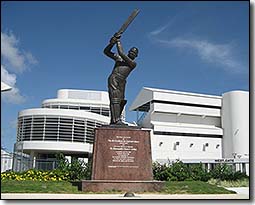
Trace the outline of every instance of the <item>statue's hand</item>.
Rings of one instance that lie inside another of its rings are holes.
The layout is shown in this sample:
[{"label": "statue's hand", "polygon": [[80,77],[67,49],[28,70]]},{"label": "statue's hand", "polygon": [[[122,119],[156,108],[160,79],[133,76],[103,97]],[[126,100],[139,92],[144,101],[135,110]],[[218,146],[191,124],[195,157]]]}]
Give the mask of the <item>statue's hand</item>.
[{"label": "statue's hand", "polygon": [[121,34],[117,33],[115,33],[114,36],[115,38],[120,39],[121,38]]},{"label": "statue's hand", "polygon": [[118,40],[114,35],[110,40],[111,45],[112,44],[115,44]]}]

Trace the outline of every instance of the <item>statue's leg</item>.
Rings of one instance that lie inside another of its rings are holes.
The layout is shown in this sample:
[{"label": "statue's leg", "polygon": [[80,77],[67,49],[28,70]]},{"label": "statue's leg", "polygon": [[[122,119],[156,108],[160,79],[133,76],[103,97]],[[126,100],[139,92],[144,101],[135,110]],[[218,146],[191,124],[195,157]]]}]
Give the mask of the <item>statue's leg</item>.
[{"label": "statue's leg", "polygon": [[[116,76],[112,75],[111,75],[108,80],[108,86],[110,102],[111,120],[111,124],[123,124],[121,118],[121,114],[126,103],[126,102],[124,99],[125,91],[125,87],[126,81],[118,78]],[[117,83],[118,86],[115,85]],[[115,81],[115,84],[114,83]]]},{"label": "statue's leg", "polygon": [[110,112],[111,116],[109,117],[111,117],[110,122],[110,124],[114,124],[114,118],[115,120],[114,114],[114,110],[113,112],[114,107],[112,103],[110,103]]},{"label": "statue's leg", "polygon": [[127,102],[127,100],[121,100],[120,105],[120,115],[121,115],[125,106]]},{"label": "statue's leg", "polygon": [[120,108],[121,110],[120,103],[120,99],[118,98],[113,98],[111,101],[110,107],[111,113],[111,124],[116,124],[119,120],[120,122]]},{"label": "statue's leg", "polygon": [[114,75],[110,75],[108,79],[108,90],[110,102],[110,106],[111,118],[110,124],[116,124],[116,123],[118,119],[118,114],[120,109],[118,107],[119,102],[118,98],[119,94],[119,91],[116,87],[113,81],[116,80]]},{"label": "statue's leg", "polygon": [[125,92],[126,80],[125,80],[121,82],[120,85],[120,100],[121,98],[120,105],[120,115],[121,115],[124,108],[127,102],[127,100],[125,100]]}]

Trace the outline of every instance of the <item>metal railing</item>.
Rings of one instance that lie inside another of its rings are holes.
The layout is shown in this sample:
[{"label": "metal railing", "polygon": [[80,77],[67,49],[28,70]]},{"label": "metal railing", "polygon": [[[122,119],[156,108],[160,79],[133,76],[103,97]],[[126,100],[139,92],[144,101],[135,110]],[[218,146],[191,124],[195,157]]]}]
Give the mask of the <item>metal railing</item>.
[{"label": "metal railing", "polygon": [[52,170],[57,168],[58,162],[56,159],[38,159],[34,160],[30,158],[18,155],[13,156],[12,171],[19,172],[25,171],[31,169],[35,169],[47,171],[48,170]]}]

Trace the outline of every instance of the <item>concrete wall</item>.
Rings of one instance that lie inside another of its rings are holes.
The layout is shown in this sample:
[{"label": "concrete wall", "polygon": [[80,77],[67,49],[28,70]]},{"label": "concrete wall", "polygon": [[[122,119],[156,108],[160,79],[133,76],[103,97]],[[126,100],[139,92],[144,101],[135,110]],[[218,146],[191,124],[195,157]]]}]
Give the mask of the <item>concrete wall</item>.
[{"label": "concrete wall", "polygon": [[[206,159],[221,158],[222,154],[221,149],[222,149],[221,144],[222,138],[214,138],[196,137],[192,137],[186,136],[188,137],[173,136],[155,135],[151,134],[152,146],[152,160],[154,161],[164,159],[172,159],[170,160],[179,159]],[[205,145],[208,143],[208,146]]]}]

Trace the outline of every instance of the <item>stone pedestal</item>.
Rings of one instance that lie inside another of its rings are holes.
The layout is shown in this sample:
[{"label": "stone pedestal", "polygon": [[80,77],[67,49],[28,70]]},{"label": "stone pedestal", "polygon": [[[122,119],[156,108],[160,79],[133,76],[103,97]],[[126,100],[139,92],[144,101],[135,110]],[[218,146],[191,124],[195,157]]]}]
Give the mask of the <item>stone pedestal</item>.
[{"label": "stone pedestal", "polygon": [[151,152],[150,131],[137,128],[132,128],[126,127],[122,128],[107,126],[95,129],[95,138],[93,150],[92,180],[82,180],[82,191],[104,191],[111,190],[130,191],[134,192],[141,191],[158,191],[163,187],[163,182],[153,181],[152,165]]}]

